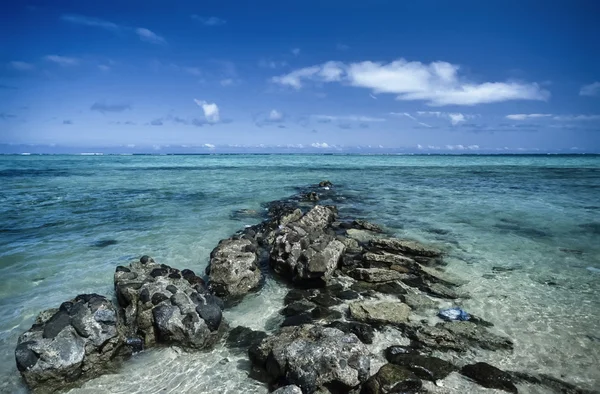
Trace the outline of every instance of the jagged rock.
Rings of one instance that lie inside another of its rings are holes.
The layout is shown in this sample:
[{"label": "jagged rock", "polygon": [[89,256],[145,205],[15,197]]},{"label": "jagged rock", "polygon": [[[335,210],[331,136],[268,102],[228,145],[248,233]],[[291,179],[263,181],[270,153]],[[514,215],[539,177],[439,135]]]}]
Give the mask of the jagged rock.
[{"label": "jagged rock", "polygon": [[356,322],[349,322],[335,321],[327,325],[327,327],[332,327],[340,330],[346,333],[351,333],[356,335],[363,343],[368,344],[372,344],[374,337],[374,329],[370,325]]},{"label": "jagged rock", "polygon": [[352,229],[347,229],[346,232],[347,236],[359,242],[363,243],[367,243],[372,240],[381,237],[381,234],[366,230],[356,229],[350,228]]},{"label": "jagged rock", "polygon": [[420,272],[426,276],[429,279],[435,282],[438,282],[450,286],[460,286],[466,284],[467,282],[451,275],[438,269],[433,268],[422,265],[417,263],[416,266]]},{"label": "jagged rock", "polygon": [[381,367],[377,373],[370,378],[368,380],[363,386],[360,394],[379,394],[398,393],[409,394],[421,392],[422,384],[421,380],[412,372],[404,367],[392,364],[386,364]]},{"label": "jagged rock", "polygon": [[260,331],[256,331],[246,327],[242,326],[237,326],[229,331],[226,342],[229,347],[236,348],[243,348],[247,349],[251,346],[260,343],[263,339],[267,337],[267,333]]},{"label": "jagged rock", "polygon": [[179,271],[166,265],[159,265],[151,258],[145,256],[138,262],[134,262],[127,267],[130,272],[116,271],[114,277],[116,294],[120,305],[125,309],[125,323],[128,337],[141,337],[146,347],[153,346],[156,342],[174,344],[188,348],[200,349],[210,347],[222,336],[227,326],[222,316],[223,301],[208,292],[203,281],[190,270]]},{"label": "jagged rock", "polygon": [[377,238],[370,241],[370,246],[393,253],[400,253],[411,256],[438,257],[442,255],[441,251],[431,246],[428,246],[412,240],[407,240],[392,238]]},{"label": "jagged rock", "polygon": [[210,263],[207,269],[209,276],[209,290],[220,297],[233,296],[231,297],[241,296],[256,288],[260,285],[262,278],[262,274],[258,264],[257,245],[253,242],[247,239],[230,239],[222,240],[219,244],[211,253]]},{"label": "jagged rock", "polygon": [[302,391],[298,386],[294,385],[289,385],[280,388],[272,392],[271,394],[302,394]]},{"label": "jagged rock", "polygon": [[29,388],[36,392],[49,393],[69,387],[102,374],[117,360],[131,353],[131,349],[125,345],[125,337],[118,323],[118,314],[112,303],[104,297],[96,294],[82,294],[71,300],[62,304],[59,309],[51,309],[40,313],[33,326],[19,337],[15,353],[17,367]]},{"label": "jagged rock", "polygon": [[425,295],[411,292],[407,292],[403,296],[403,302],[410,306],[413,310],[417,310],[432,309],[438,308],[438,303]]},{"label": "jagged rock", "polygon": [[319,200],[319,196],[318,195],[314,190],[303,195],[302,198],[303,201],[315,202]]},{"label": "jagged rock", "polygon": [[333,183],[328,180],[324,180],[320,182],[319,183],[319,187],[332,187],[333,185]]},{"label": "jagged rock", "polygon": [[432,349],[445,350],[466,351],[469,346],[475,346],[489,350],[512,349],[513,345],[509,339],[498,336],[490,332],[484,327],[468,321],[457,321],[455,322],[449,322],[439,323],[435,326],[424,325],[407,327],[407,335],[422,346]]},{"label": "jagged rock", "polygon": [[379,225],[363,220],[357,219],[352,222],[353,229],[354,228],[361,229],[370,231],[378,233],[383,233],[383,229]]},{"label": "jagged rock", "polygon": [[357,301],[359,302],[354,302],[349,305],[350,316],[356,320],[369,323],[398,325],[407,322],[411,310],[409,306],[400,302],[374,301]]},{"label": "jagged rock", "polygon": [[478,362],[478,363],[467,365],[461,369],[460,373],[475,381],[482,386],[488,388],[493,388],[503,390],[512,393],[518,393],[517,389],[512,380],[512,376],[508,373],[501,370],[489,364],[482,362]]},{"label": "jagged rock", "polygon": [[393,346],[386,349],[385,354],[387,361],[393,364],[402,366],[416,374],[419,378],[432,381],[436,381],[444,378],[457,369],[454,365],[437,357],[420,355],[413,352],[407,352],[405,347],[399,347]]},{"label": "jagged rock", "polygon": [[389,294],[398,296],[406,293],[407,291],[404,287],[397,282],[396,281],[380,283],[371,283],[362,281],[358,281],[352,284],[351,289],[360,293],[370,294],[368,292],[373,292],[380,293]]},{"label": "jagged rock", "polygon": [[301,299],[301,300],[293,302],[286,306],[280,313],[286,317],[293,316],[306,312],[310,311],[316,307],[316,304],[305,299]]},{"label": "jagged rock", "polygon": [[355,279],[368,282],[388,282],[400,279],[404,277],[402,273],[394,270],[379,268],[356,268],[348,272],[349,276]]},{"label": "jagged rock", "polygon": [[385,252],[379,253],[368,252],[363,254],[362,259],[366,264],[369,264],[389,267],[393,265],[397,265],[404,266],[408,268],[412,268],[416,266],[417,263],[412,259],[408,257],[397,254],[387,253]]},{"label": "jagged rock", "polygon": [[276,238],[271,253],[271,265],[276,273],[296,283],[321,286],[327,283],[336,268],[345,249],[345,245],[330,234],[323,231],[332,223],[335,217],[335,212],[334,208],[317,205],[297,221],[289,224],[281,229],[280,233]]},{"label": "jagged rock", "polygon": [[252,362],[256,365],[264,368],[273,380],[282,379],[290,384],[294,384],[301,388],[303,393],[308,394],[315,393],[319,387],[335,387],[342,391],[347,392],[365,382],[369,376],[370,362],[368,349],[352,334],[346,334],[337,329],[311,325],[305,325],[297,327],[284,327],[276,334],[266,338],[259,344],[250,348],[249,355]]}]

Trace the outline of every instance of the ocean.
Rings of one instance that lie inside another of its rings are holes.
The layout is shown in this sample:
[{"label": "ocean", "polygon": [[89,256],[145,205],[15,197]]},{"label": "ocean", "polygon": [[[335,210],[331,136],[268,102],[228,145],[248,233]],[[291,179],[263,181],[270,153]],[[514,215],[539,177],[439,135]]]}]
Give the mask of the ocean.
[{"label": "ocean", "polygon": [[[441,245],[449,250],[446,271],[469,282],[463,287],[472,297],[459,303],[462,308],[495,324],[493,331],[511,338],[515,344],[514,352],[471,351],[460,357],[473,361],[486,361],[503,369],[547,374],[592,390],[600,385],[600,155],[476,156],[232,155],[166,156],[0,156],[0,392],[26,393],[13,359],[17,337],[29,328],[39,312],[83,293],[113,294],[113,275],[116,265],[124,265],[144,254],[152,255],[157,262],[202,273],[218,241],[259,220],[234,215],[240,209],[265,210],[260,204],[292,195],[300,188],[328,178],[343,197],[338,203],[341,216],[363,218],[383,225],[395,235]],[[266,387],[247,376],[248,358],[221,345],[208,352],[187,353],[172,347],[138,353],[117,372],[90,381],[70,393],[267,393]],[[262,290],[224,313],[230,324],[272,331],[283,318],[278,314],[287,288],[271,278]],[[377,334],[380,345],[397,343],[397,330],[385,330]],[[447,392],[461,392],[461,380],[457,376],[445,382]]]}]

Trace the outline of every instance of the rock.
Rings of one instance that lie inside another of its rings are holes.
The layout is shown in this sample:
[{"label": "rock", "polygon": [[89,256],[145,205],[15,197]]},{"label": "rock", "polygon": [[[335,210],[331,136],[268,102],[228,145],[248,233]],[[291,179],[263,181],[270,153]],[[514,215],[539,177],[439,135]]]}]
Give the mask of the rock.
[{"label": "rock", "polygon": [[343,314],[339,311],[320,306],[319,306],[311,311],[311,315],[313,319],[318,320],[329,320],[329,321],[343,318]]},{"label": "rock", "polygon": [[230,239],[219,242],[219,244],[211,253],[210,263],[208,268],[209,276],[209,290],[220,297],[225,297],[230,296],[234,297],[244,295],[250,291],[259,287],[263,276],[258,265],[257,245],[248,239]]},{"label": "rock", "polygon": [[333,187],[332,181],[331,183],[329,180],[324,180],[319,183],[319,187]]},{"label": "rock", "polygon": [[242,348],[247,349],[251,346],[260,343],[263,339],[267,337],[267,333],[260,331],[255,331],[249,328],[242,326],[238,326],[229,331],[226,342],[229,347],[236,348]]},{"label": "rock", "polygon": [[370,240],[370,246],[392,253],[400,253],[411,256],[438,257],[442,255],[441,251],[433,247],[422,244],[416,241],[391,238],[380,238]]},{"label": "rock", "polygon": [[349,290],[343,290],[339,292],[335,293],[336,297],[343,300],[351,300],[358,299],[360,295],[356,292],[348,289]]},{"label": "rock", "polygon": [[313,297],[310,298],[310,301],[315,303],[324,307],[329,307],[341,304],[341,300],[338,299],[329,294],[325,293],[319,293]]},{"label": "rock", "polygon": [[313,323],[314,319],[311,313],[305,312],[304,312],[297,315],[286,317],[280,326],[282,327],[299,326]]},{"label": "rock", "polygon": [[379,268],[356,268],[348,272],[349,276],[355,279],[364,281],[369,282],[387,282],[397,280],[403,278],[404,276],[403,274],[394,270],[385,269]]},{"label": "rock", "polygon": [[416,266],[420,272],[430,280],[434,282],[438,282],[445,285],[450,286],[460,286],[466,284],[467,282],[447,273],[435,268],[427,267],[421,264],[416,263]]},{"label": "rock", "polygon": [[356,322],[347,322],[335,321],[328,324],[327,327],[332,327],[340,330],[346,333],[351,333],[357,336],[363,343],[368,344],[372,344],[374,337],[374,329],[367,324],[360,323]]},{"label": "rock", "polygon": [[478,363],[467,365],[461,369],[460,373],[475,381],[482,386],[488,388],[493,388],[503,390],[512,393],[518,393],[517,389],[512,380],[512,376],[509,374],[489,364],[482,362],[478,362]]},{"label": "rock", "polygon": [[322,286],[328,282],[337,267],[345,248],[344,244],[336,239],[333,235],[324,232],[326,228],[333,220],[335,216],[334,208],[317,205],[296,222],[290,223],[285,227],[281,229],[280,233],[276,238],[271,251],[271,266],[276,273],[298,284],[313,286]]},{"label": "rock", "polygon": [[319,200],[319,196],[318,195],[315,191],[312,191],[302,195],[301,199],[302,201],[315,202]]},{"label": "rock", "polygon": [[403,286],[398,283],[394,281],[390,282],[378,283],[371,283],[362,281],[358,281],[353,283],[351,287],[352,290],[362,293],[375,292],[387,294],[398,295],[406,294],[407,290]]},{"label": "rock", "polygon": [[347,229],[346,232],[347,236],[361,243],[369,243],[367,242],[382,236],[379,234],[371,231],[358,229]]},{"label": "rock", "polygon": [[357,219],[352,222],[352,224],[353,228],[367,230],[373,232],[379,233],[383,233],[383,229],[378,225],[364,220]]},{"label": "rock", "polygon": [[414,310],[438,309],[438,303],[425,295],[411,292],[407,292],[403,297],[403,302],[410,306]]},{"label": "rock", "polygon": [[302,299],[303,300],[293,302],[286,306],[280,313],[286,317],[293,316],[306,312],[310,311],[316,307],[315,303]]},{"label": "rock", "polygon": [[302,391],[298,386],[294,385],[289,385],[280,388],[272,392],[271,394],[302,394]]},{"label": "rock", "polygon": [[119,359],[131,354],[131,350],[125,343],[125,337],[120,327],[117,311],[111,302],[104,297],[96,294],[82,294],[71,300],[62,304],[59,309],[53,309],[40,313],[34,325],[19,337],[15,353],[17,367],[29,388],[37,392],[52,392],[76,385],[101,374],[111,367]]},{"label": "rock", "polygon": [[248,209],[239,209],[234,211],[230,214],[230,218],[235,220],[254,219],[263,217],[263,214],[257,211],[258,210]]},{"label": "rock", "polygon": [[[133,263],[128,266],[129,272],[116,271],[114,276],[117,299],[124,312],[128,338],[142,336],[145,347],[152,347],[156,343],[175,344],[184,348],[201,349],[212,346],[222,336],[227,326],[222,316],[223,302],[217,297],[209,293],[203,284],[203,280],[195,275],[191,270],[180,271],[165,265],[158,265],[150,257],[142,261]],[[131,272],[135,274],[135,278],[130,277]]]},{"label": "rock", "polygon": [[408,321],[408,317],[411,310],[409,306],[400,302],[374,301],[358,301],[350,304],[349,306],[350,316],[356,320],[369,323],[399,325]]},{"label": "rock", "polygon": [[361,394],[376,394],[399,393],[411,394],[421,392],[422,383],[416,375],[404,367],[392,364],[384,364],[376,374],[369,378],[362,388]]},{"label": "rock", "polygon": [[416,261],[408,257],[397,254],[388,253],[384,252],[378,253],[368,252],[363,254],[362,259],[366,264],[371,265],[376,265],[389,267],[393,265],[406,266],[404,267],[411,268],[416,267]]},{"label": "rock", "polygon": [[498,336],[490,332],[484,327],[468,321],[457,321],[455,322],[449,322],[439,323],[434,327],[426,325],[407,327],[406,332],[409,338],[415,341],[424,347],[432,349],[442,350],[452,350],[460,352],[467,350],[469,346],[475,346],[489,350],[512,349],[513,345],[509,339]]},{"label": "rock", "polygon": [[303,393],[315,393],[319,387],[336,387],[340,391],[347,392],[365,382],[369,376],[370,362],[368,349],[352,334],[346,334],[337,329],[311,325],[305,325],[297,327],[284,327],[277,333],[264,339],[260,344],[253,347],[249,350],[250,359],[256,365],[264,368],[273,380],[282,380],[300,387]]},{"label": "rock", "polygon": [[452,299],[465,298],[469,297],[465,294],[459,293],[448,287],[440,283],[433,283],[429,285],[421,288],[422,290],[426,291],[431,294],[443,298]]},{"label": "rock", "polygon": [[314,295],[312,291],[311,290],[303,289],[290,289],[284,298],[284,304],[287,305],[293,302],[303,300],[307,300]]},{"label": "rock", "polygon": [[419,378],[436,382],[435,381],[443,379],[457,369],[453,364],[433,356],[426,356],[405,351],[406,349],[393,346],[386,349],[385,354],[387,361],[396,365],[399,365],[415,373]]}]

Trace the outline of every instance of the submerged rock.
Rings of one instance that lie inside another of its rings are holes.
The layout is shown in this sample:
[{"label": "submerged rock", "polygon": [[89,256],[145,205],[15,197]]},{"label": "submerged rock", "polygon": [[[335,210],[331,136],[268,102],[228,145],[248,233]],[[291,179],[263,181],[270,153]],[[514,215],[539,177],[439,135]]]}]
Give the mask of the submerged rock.
[{"label": "submerged rock", "polygon": [[351,303],[349,307],[350,315],[353,319],[364,322],[376,324],[384,324],[399,325],[407,322],[411,310],[409,306],[401,302],[373,301],[359,301]]},{"label": "submerged rock", "polygon": [[403,274],[395,270],[379,268],[356,268],[348,272],[348,275],[354,279],[369,282],[388,282],[400,279],[404,277]]},{"label": "submerged rock", "polygon": [[441,380],[457,369],[454,365],[437,357],[420,355],[413,352],[407,352],[405,348],[393,346],[386,349],[385,355],[388,362],[401,366],[411,371],[422,379],[433,381]]},{"label": "submerged rock", "polygon": [[118,357],[130,355],[131,351],[125,344],[125,338],[118,323],[118,314],[112,303],[104,297],[96,294],[82,294],[71,300],[62,304],[59,309],[52,309],[41,312],[33,326],[19,337],[15,353],[17,367],[29,388],[36,392],[53,392],[82,382],[104,373]]},{"label": "submerged rock", "polygon": [[284,327],[276,334],[265,339],[259,344],[249,350],[251,361],[256,365],[264,368],[274,381],[278,380],[297,385],[305,394],[314,393],[321,387],[336,387],[339,391],[347,392],[365,382],[369,376],[370,364],[368,349],[352,334],[346,334],[337,329],[311,325],[305,325],[297,327]]},{"label": "submerged rock", "polygon": [[320,182],[319,182],[318,186],[321,187],[332,187],[333,185],[333,183],[328,180],[324,180]]},{"label": "submerged rock", "polygon": [[411,394],[421,392],[422,384],[421,380],[411,371],[401,366],[392,364],[386,364],[381,367],[377,373],[370,378],[368,380],[363,386],[360,394],[379,394],[398,393]]},{"label": "submerged rock", "polygon": [[267,333],[260,331],[256,331],[246,327],[242,326],[237,326],[229,331],[226,341],[227,345],[232,348],[238,348],[247,349],[252,346],[257,344],[265,338],[267,337]]},{"label": "submerged rock", "polygon": [[370,240],[370,246],[393,253],[399,253],[410,256],[438,257],[442,255],[441,251],[431,246],[425,245],[413,240],[407,240],[392,238],[378,238]]},{"label": "submerged rock", "polygon": [[508,373],[501,370],[489,364],[482,362],[478,362],[478,363],[467,365],[461,369],[460,373],[468,377],[484,387],[489,388],[493,388],[503,390],[512,393],[518,393],[516,386],[514,385],[512,376]]},{"label": "submerged rock", "polygon": [[250,291],[259,287],[263,276],[258,265],[257,245],[253,242],[245,238],[237,239],[230,238],[222,241],[219,244],[211,253],[210,263],[207,269],[209,273],[209,290],[220,297],[234,297],[244,295]]},{"label": "submerged rock", "polygon": [[212,346],[222,335],[227,327],[222,315],[223,302],[217,297],[209,293],[204,286],[204,281],[189,270],[180,271],[163,264],[159,265],[151,258],[144,256],[139,262],[135,262],[126,267],[129,272],[117,269],[114,276],[116,293],[120,306],[125,309],[125,323],[130,337],[141,337],[146,347],[152,346],[156,343],[176,344],[185,348],[202,349]]}]

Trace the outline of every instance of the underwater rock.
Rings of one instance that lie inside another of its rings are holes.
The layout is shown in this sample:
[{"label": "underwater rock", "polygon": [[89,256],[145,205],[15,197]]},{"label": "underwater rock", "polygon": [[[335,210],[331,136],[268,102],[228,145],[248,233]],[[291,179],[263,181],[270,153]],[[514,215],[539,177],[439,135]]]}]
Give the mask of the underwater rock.
[{"label": "underwater rock", "polygon": [[432,381],[436,381],[444,378],[457,369],[454,365],[437,357],[421,355],[413,352],[407,352],[405,348],[393,346],[386,349],[385,355],[388,362],[401,366],[411,371],[419,377],[419,378]]},{"label": "underwater rock", "polygon": [[381,367],[377,373],[370,378],[368,380],[362,387],[361,394],[378,394],[399,393],[408,394],[419,393],[421,392],[422,384],[421,380],[411,371],[401,366],[392,364],[386,364]]},{"label": "underwater rock", "polygon": [[512,376],[508,373],[501,370],[489,364],[482,362],[477,363],[464,366],[460,371],[461,374],[473,380],[482,386],[488,388],[493,388],[503,390],[512,393],[518,393],[517,389],[512,380]]},{"label": "underwater rock", "polygon": [[372,324],[384,324],[398,325],[407,322],[411,310],[409,306],[400,302],[376,301],[358,301],[350,304],[349,307],[350,317],[356,320]]}]

